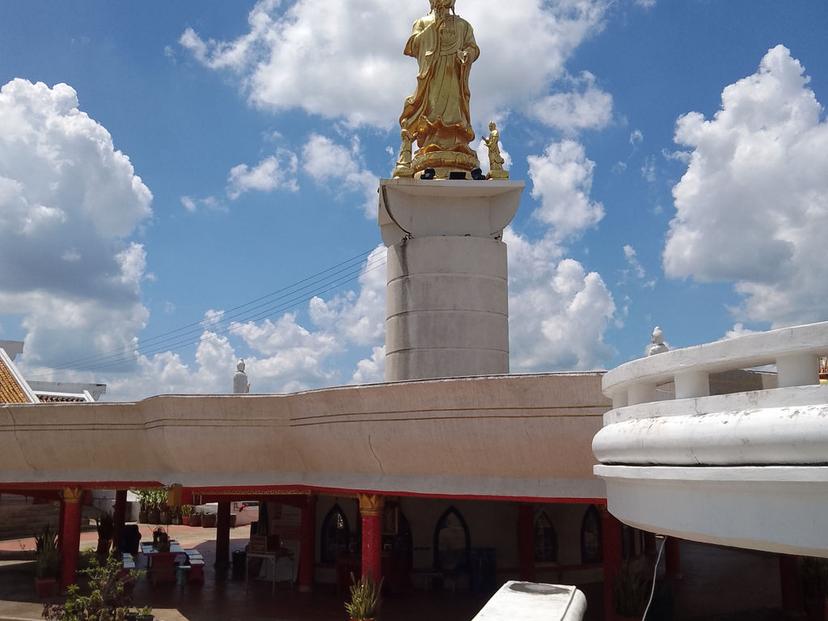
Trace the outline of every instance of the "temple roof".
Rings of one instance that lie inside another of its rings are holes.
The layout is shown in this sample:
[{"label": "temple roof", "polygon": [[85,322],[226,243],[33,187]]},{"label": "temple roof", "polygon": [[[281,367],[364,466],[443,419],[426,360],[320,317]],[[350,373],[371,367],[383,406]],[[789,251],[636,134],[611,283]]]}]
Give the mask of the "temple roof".
[{"label": "temple roof", "polygon": [[0,403],[15,404],[30,404],[39,403],[38,398],[34,394],[4,349],[0,348]]}]

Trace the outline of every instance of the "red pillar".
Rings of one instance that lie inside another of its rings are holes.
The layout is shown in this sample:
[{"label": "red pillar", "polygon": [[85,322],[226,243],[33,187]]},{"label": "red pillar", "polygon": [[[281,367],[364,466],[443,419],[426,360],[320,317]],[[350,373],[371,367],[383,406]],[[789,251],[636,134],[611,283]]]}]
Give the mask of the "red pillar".
[{"label": "red pillar", "polygon": [[620,569],[622,561],[622,525],[615,517],[610,514],[606,507],[601,507],[602,521],[602,545],[603,567],[603,594],[604,616],[605,621],[613,621],[615,617],[614,588],[616,577]]},{"label": "red pillar", "polygon": [[788,612],[799,612],[803,610],[803,596],[800,584],[800,578],[798,570],[797,557],[793,556],[780,554],[779,557],[780,581],[783,611]]},{"label": "red pillar", "polygon": [[127,497],[127,490],[116,490],[113,512],[114,533],[113,534],[113,548],[117,551],[120,544],[121,535],[125,524]]},{"label": "red pillar", "polygon": [[217,517],[216,524],[217,528],[216,543],[216,557],[214,565],[217,571],[222,571],[228,569],[230,564],[230,555],[229,551],[230,539],[230,529],[231,503],[228,501],[217,502]]},{"label": "red pillar", "polygon": [[81,506],[82,490],[75,488],[66,488],[62,494],[62,514],[60,527],[61,549],[61,577],[62,586],[65,587],[75,583],[79,557],[81,514]]},{"label": "red pillar", "polygon": [[534,556],[534,506],[526,504],[519,504],[518,509],[517,531],[520,571],[520,576],[521,580],[533,582],[536,578]]},{"label": "red pillar", "polygon": [[65,505],[61,491],[57,493],[59,500],[59,509],[58,532],[58,548],[59,552],[62,552],[65,535],[64,534],[64,527]]},{"label": "red pillar", "polygon": [[384,505],[383,497],[376,495],[359,494],[359,501],[360,512],[362,523],[362,551],[361,560],[363,576],[367,576],[378,582],[382,577],[381,560],[381,546],[382,526],[381,522]]},{"label": "red pillar", "polygon": [[680,540],[673,537],[668,537],[665,544],[665,572],[667,577],[671,579],[676,579],[680,578],[681,570]]},{"label": "red pillar", "polygon": [[298,582],[300,592],[312,592],[314,580],[315,558],[316,495],[309,495],[306,499],[306,504],[302,507],[301,520],[299,573]]}]

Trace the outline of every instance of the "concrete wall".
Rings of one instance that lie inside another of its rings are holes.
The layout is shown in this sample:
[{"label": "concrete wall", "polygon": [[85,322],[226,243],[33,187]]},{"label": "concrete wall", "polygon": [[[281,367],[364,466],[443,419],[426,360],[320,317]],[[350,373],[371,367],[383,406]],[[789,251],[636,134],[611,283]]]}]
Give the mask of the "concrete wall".
[{"label": "concrete wall", "polygon": [[61,481],[106,488],[130,487],[129,482],[155,482],[196,487],[300,486],[348,491],[400,492],[452,496],[465,495],[552,500],[558,498],[602,498],[604,486],[592,473],[591,441],[610,402],[600,394],[601,373],[575,373],[467,378],[336,388],[288,395],[162,396],[135,403],[98,403],[0,407],[0,483],[45,486]]}]

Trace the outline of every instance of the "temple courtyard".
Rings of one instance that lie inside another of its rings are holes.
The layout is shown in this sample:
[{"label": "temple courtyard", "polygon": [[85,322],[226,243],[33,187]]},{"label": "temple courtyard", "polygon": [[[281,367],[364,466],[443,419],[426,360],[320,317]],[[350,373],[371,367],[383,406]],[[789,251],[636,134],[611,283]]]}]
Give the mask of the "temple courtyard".
[{"label": "temple courtyard", "polygon": [[[346,618],[342,605],[344,594],[338,594],[332,585],[316,585],[312,597],[298,592],[287,583],[278,583],[274,594],[269,582],[251,579],[249,586],[230,570],[218,578],[213,568],[215,553],[214,530],[195,527],[170,526],[170,534],[184,546],[199,549],[206,561],[204,585],[173,585],[152,587],[148,580],[140,578],[135,590],[135,605],[151,605],[159,621],[341,621]],[[780,610],[780,597],[776,555],[729,549],[684,542],[681,547],[682,573],[675,590],[673,614],[654,609],[650,620],[671,619],[678,621],[769,621],[786,618]],[[33,545],[33,539],[0,541],[0,621],[33,621],[41,618],[42,605],[38,602],[33,585],[33,562],[24,558]],[[472,619],[487,601],[487,596],[466,591],[435,590],[427,591],[416,590],[404,594],[384,597],[382,617],[399,621],[425,619],[440,621],[463,621]],[[579,585],[589,601],[587,621],[603,618],[600,583]],[[231,550],[242,550],[247,542],[248,525],[231,530]],[[92,549],[98,540],[94,531],[82,534],[81,549]],[[141,525],[142,538],[151,538],[151,526]]]}]

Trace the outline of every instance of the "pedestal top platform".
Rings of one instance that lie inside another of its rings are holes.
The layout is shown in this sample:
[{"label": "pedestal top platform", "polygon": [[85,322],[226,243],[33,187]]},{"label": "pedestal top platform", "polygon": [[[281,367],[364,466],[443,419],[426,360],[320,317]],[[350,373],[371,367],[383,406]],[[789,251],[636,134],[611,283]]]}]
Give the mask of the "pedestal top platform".
[{"label": "pedestal top platform", "polygon": [[424,181],[416,179],[384,179],[380,181],[378,219],[384,243],[388,246],[396,245],[406,237],[441,236],[468,236],[498,239],[517,211],[525,182],[521,181],[499,180],[475,181],[471,180],[438,180]]}]

